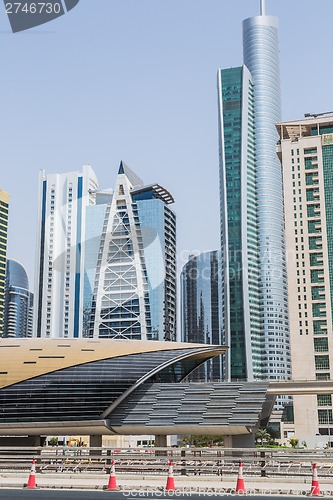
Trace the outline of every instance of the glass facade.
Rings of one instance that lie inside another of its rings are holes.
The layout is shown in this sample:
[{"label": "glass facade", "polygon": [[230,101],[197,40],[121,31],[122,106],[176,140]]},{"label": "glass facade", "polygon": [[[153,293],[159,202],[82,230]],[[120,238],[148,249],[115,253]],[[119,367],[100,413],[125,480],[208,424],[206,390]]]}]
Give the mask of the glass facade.
[{"label": "glass facade", "polygon": [[28,277],[26,272],[22,265],[15,261],[8,259],[7,264],[6,278],[5,295],[4,322],[3,337],[31,337],[33,325],[33,295],[29,290],[29,286]]},{"label": "glass facade", "polygon": [[8,222],[9,196],[6,192],[0,189],[0,336],[2,336],[3,332],[4,309],[5,295],[5,287],[6,265],[7,240]]},{"label": "glass facade", "polygon": [[23,428],[26,435],[44,434],[59,435],[78,433],[85,435],[116,434],[188,434],[190,428],[194,434],[215,433],[216,429],[222,429],[225,435],[246,434],[259,425],[258,418],[266,418],[274,396],[267,395],[268,382],[250,383],[243,382],[221,383],[191,383],[186,378],[205,362],[225,352],[225,346],[205,346],[165,342],[88,339],[0,339],[0,349],[3,353],[0,374],[0,435],[20,435]]},{"label": "glass facade", "polygon": [[[209,344],[220,345],[223,343],[222,314],[221,308],[222,298],[221,254],[217,251],[213,251],[200,254],[197,256],[191,256],[188,262],[183,268],[181,275],[181,301],[182,323],[182,341]],[[206,381],[221,380],[224,378],[222,357],[220,356],[208,361],[191,376],[191,380],[202,380]]]},{"label": "glass facade", "polygon": [[[324,144],[322,150],[322,156],[323,168],[325,191],[325,201],[326,223],[327,238],[328,258],[329,268],[330,290],[331,307],[333,311],[333,145],[328,145]],[[321,134],[327,134],[327,127],[319,129]]]},{"label": "glass facade", "polygon": [[252,79],[247,67],[243,67],[219,70],[218,75],[219,126],[220,138],[220,190],[222,258],[224,290],[223,303],[225,322],[225,343],[231,347],[227,363],[227,377],[233,379],[263,379],[264,352],[259,282],[258,212],[256,166],[254,91]]},{"label": "glass facade", "polygon": [[151,317],[151,330],[147,339],[158,340],[176,340],[176,222],[175,215],[162,200],[154,198],[154,191],[150,190],[150,199],[142,200],[140,194],[133,194],[133,200],[136,204],[140,221],[148,283],[148,289]]},{"label": "glass facade", "polygon": [[275,125],[281,118],[280,77],[278,29],[278,19],[272,16],[262,15],[243,20],[243,53],[244,63],[252,75],[254,87],[256,148],[256,160],[260,261],[260,285],[262,301],[264,345],[265,355],[262,374],[266,379],[289,379],[291,374],[287,282],[285,247],[285,238],[282,179],[281,167],[276,152],[278,136]]},{"label": "glass facade", "polygon": [[112,199],[112,193],[96,193],[96,205],[88,206],[86,210],[85,243],[84,285],[83,308],[83,326],[82,337],[89,337],[91,317],[93,302],[93,294],[95,281],[96,271],[99,265],[101,237],[103,233],[103,227],[106,216],[109,212]]},{"label": "glass facade", "polygon": [[89,335],[104,338],[115,338],[161,340],[176,340],[176,223],[175,216],[168,206],[174,200],[165,189],[158,185],[145,186],[129,167],[121,163],[111,204],[106,208],[97,264]]},{"label": "glass facade", "polygon": [[168,205],[174,201],[171,195],[159,185],[144,186],[140,178],[122,162],[118,174],[115,191],[99,191],[96,177],[90,166],[84,166],[82,173],[76,172],[46,175],[42,170],[40,177],[37,254],[36,259],[34,337],[65,338],[90,337],[169,340],[176,340],[176,224],[175,215]]},{"label": "glass facade", "polygon": [[128,355],[81,364],[42,375],[0,389],[0,423],[23,422],[40,422],[96,420],[103,418],[103,412],[107,413],[108,407],[141,379],[146,378],[148,382],[177,383],[203,362],[209,355],[204,357],[196,356],[193,348],[188,349],[170,350]]}]

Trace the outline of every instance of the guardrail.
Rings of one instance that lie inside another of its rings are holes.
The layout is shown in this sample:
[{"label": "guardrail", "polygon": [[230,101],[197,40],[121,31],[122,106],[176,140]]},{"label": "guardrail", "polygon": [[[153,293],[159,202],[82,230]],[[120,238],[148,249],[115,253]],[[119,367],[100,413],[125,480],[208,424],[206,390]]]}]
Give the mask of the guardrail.
[{"label": "guardrail", "polygon": [[0,447],[0,473],[9,473],[26,472],[30,470],[32,457],[36,458],[36,471],[41,474],[58,473],[79,473],[110,474],[111,459],[115,460],[117,473],[140,475],[163,475],[167,474],[169,459],[173,460],[175,475],[191,476],[195,475],[212,476],[229,476],[237,474],[239,459],[243,461],[245,475],[256,477],[286,477],[307,476],[311,475],[313,462],[317,463],[318,472],[321,477],[333,478],[333,450],[255,449],[199,448],[143,448],[129,449],[99,448],[59,447],[15,448],[11,447]]}]

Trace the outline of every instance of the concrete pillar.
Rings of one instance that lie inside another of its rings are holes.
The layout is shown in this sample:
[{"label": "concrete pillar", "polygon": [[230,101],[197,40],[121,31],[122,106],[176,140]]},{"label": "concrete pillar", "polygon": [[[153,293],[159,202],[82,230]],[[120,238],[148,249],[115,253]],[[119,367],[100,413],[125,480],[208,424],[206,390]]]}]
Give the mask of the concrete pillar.
[{"label": "concrete pillar", "polygon": [[[163,448],[167,447],[167,436],[165,435],[155,435],[155,447],[158,448]],[[155,456],[165,456],[167,455],[167,451],[165,450],[156,450],[155,452]]]},{"label": "concrete pillar", "polygon": [[102,453],[102,435],[90,435],[90,439],[89,442],[90,448],[100,448],[100,450],[96,450],[90,451],[90,455],[101,455]]},{"label": "concrete pillar", "polygon": [[252,433],[251,434],[241,435],[230,435],[224,436],[224,447],[227,448],[255,448],[255,435],[256,434]]},{"label": "concrete pillar", "polygon": [[155,447],[167,447],[167,436],[165,435],[155,435]]},{"label": "concrete pillar", "polygon": [[225,435],[224,438],[224,448],[233,448],[233,442],[232,440],[233,436],[231,435]]},{"label": "concrete pillar", "polygon": [[33,443],[32,446],[39,447],[43,445],[43,442],[45,442],[45,438],[43,438],[40,436],[29,436],[31,439]]}]

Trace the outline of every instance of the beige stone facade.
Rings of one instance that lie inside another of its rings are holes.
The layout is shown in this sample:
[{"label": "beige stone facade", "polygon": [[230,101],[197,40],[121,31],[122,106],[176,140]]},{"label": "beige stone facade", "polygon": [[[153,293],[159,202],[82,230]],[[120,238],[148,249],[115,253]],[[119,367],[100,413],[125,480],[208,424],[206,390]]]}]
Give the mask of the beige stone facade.
[{"label": "beige stone facade", "polygon": [[[332,378],[333,356],[332,322],[333,244],[332,234],[333,228],[333,116],[327,117],[313,117],[293,122],[286,122],[276,125],[280,136],[280,142],[277,149],[282,165],[284,190],[286,241],[291,345],[292,369],[292,380],[326,380]],[[308,447],[322,447],[333,441],[332,394],[294,396],[295,435],[301,442],[305,441]]]}]

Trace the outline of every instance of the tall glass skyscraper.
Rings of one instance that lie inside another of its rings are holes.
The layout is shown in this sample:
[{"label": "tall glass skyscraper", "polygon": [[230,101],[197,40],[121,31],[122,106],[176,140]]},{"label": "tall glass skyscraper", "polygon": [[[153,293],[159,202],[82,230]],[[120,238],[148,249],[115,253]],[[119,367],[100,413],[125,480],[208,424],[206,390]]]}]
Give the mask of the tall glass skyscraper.
[{"label": "tall glass skyscraper", "polygon": [[174,213],[169,207],[174,201],[172,196],[164,188],[157,184],[145,186],[142,181],[123,161],[120,165],[112,200],[106,208],[96,268],[95,284],[92,299],[91,323],[89,336],[104,338],[168,340],[176,340],[176,222]]},{"label": "tall glass skyscraper", "polygon": [[247,68],[243,67],[219,70],[218,76],[220,154],[220,185],[222,260],[224,267],[224,292],[223,296],[224,310],[225,343],[230,346],[230,352],[226,359],[227,378],[236,379],[262,379],[263,361],[262,322],[259,286],[257,184],[255,164],[255,130],[254,107],[254,91],[252,78]]},{"label": "tall glass skyscraper", "polygon": [[37,238],[35,293],[34,336],[40,337],[63,338],[92,337],[137,339],[176,340],[176,223],[175,214],[169,207],[174,201],[169,192],[158,184],[144,185],[140,178],[126,165],[122,162],[119,168],[115,190],[100,191],[95,173],[90,166],[83,166],[83,172],[45,175],[44,171],[40,172],[39,212]]},{"label": "tall glass skyscraper", "polygon": [[5,295],[4,322],[3,337],[10,337],[15,338],[32,337],[33,323],[33,295],[29,290],[29,283],[27,274],[23,266],[14,260],[8,259],[7,260]]},{"label": "tall glass skyscraper", "polygon": [[218,71],[219,126],[220,130],[220,186],[222,261],[224,268],[224,290],[223,297],[226,337],[225,342],[231,346],[227,365],[229,378],[266,379],[287,379],[291,376],[288,306],[283,199],[281,167],[276,153],[277,133],[275,126],[281,115],[279,63],[278,28],[277,18],[266,15],[264,1],[261,0],[261,15],[247,19],[243,23],[243,39],[244,67]]},{"label": "tall glass skyscraper", "polygon": [[7,240],[8,222],[9,196],[9,194],[2,190],[0,190],[0,336],[2,335],[3,331],[4,308],[5,294],[5,287],[6,265]]},{"label": "tall glass skyscraper", "polygon": [[[221,345],[223,342],[223,323],[221,306],[222,302],[221,256],[219,251],[212,251],[203,253],[197,256],[190,256],[188,262],[184,265],[181,275],[181,290],[182,342],[189,342]],[[203,380],[207,381],[220,380],[224,379],[224,368],[221,355],[205,363],[195,371],[191,377],[192,380]]]},{"label": "tall glass skyscraper", "polygon": [[280,76],[279,51],[278,18],[266,15],[264,0],[261,0],[261,15],[244,20],[243,25],[243,53],[244,63],[251,73],[254,85],[257,185],[260,258],[260,283],[264,329],[264,348],[266,357],[263,368],[263,377],[269,379],[285,379],[291,376],[288,307],[288,292],[285,249],[285,236],[282,179],[281,165],[276,154],[276,145],[278,138],[275,124],[281,120]]}]

